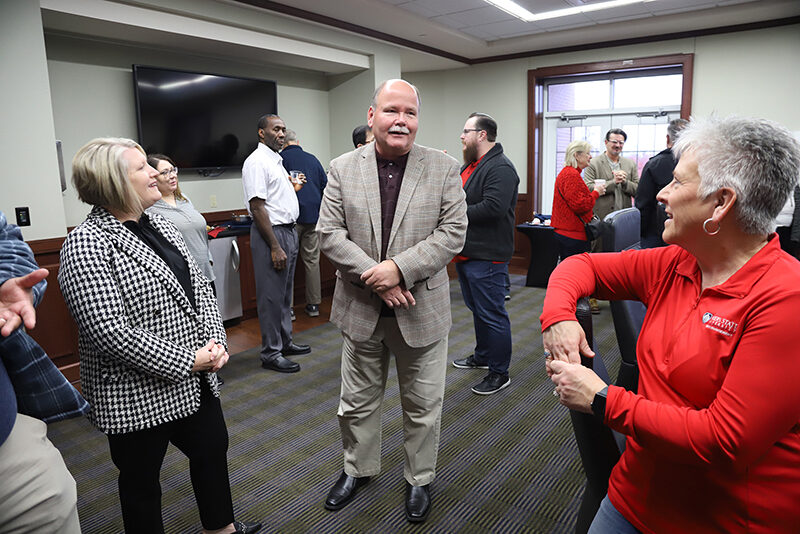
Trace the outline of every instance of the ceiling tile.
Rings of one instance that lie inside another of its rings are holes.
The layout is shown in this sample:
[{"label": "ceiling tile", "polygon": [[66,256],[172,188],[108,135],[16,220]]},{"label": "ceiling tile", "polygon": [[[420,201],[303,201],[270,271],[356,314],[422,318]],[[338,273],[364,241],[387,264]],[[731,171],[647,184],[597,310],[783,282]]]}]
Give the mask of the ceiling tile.
[{"label": "ceiling tile", "polygon": [[487,41],[497,40],[497,37],[485,31],[483,31],[481,27],[474,27],[472,28],[465,28],[461,30],[464,33],[473,37]]},{"label": "ceiling tile", "polygon": [[447,15],[444,15],[431,18],[432,21],[454,29],[461,29],[465,27],[465,25],[452,17]]},{"label": "ceiling tile", "polygon": [[518,19],[514,19],[512,20],[504,21],[487,24],[482,24],[478,27],[482,30],[493,36],[495,39],[500,38],[505,38],[512,35],[518,35],[526,33],[539,33],[532,30],[537,27],[532,24],[524,22]]},{"label": "ceiling tile", "polygon": [[438,12],[433,10],[432,10],[427,7],[423,6],[420,2],[409,2],[398,7],[426,18],[430,18],[442,14]]},{"label": "ceiling tile", "polygon": [[453,13],[486,7],[488,5],[482,0],[416,0],[412,3],[423,6],[440,15]]},{"label": "ceiling tile", "polygon": [[451,13],[449,16],[458,21],[466,27],[477,26],[486,23],[498,22],[508,20],[519,20],[514,17],[499,9],[492,7],[486,7],[455,13]]}]

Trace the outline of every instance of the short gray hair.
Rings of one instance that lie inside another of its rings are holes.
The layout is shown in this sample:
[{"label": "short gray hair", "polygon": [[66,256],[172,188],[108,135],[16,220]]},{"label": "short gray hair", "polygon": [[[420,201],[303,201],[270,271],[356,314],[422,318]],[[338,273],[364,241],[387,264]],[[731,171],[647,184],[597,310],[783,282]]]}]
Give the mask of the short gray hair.
[{"label": "short gray hair", "polygon": [[695,154],[698,164],[698,173],[700,177],[699,196],[704,199],[722,188],[728,187],[734,190],[737,196],[734,212],[737,223],[745,233],[754,235],[770,233],[774,226],[774,220],[797,184],[800,173],[800,144],[786,128],[774,122],[762,119],[734,117],[721,118],[713,117],[705,119],[692,118],[690,123],[682,132],[673,150],[676,157],[690,151]]},{"label": "short gray hair", "polygon": [[285,143],[293,142],[297,142],[297,135],[295,131],[287,128],[285,135]]},{"label": "short gray hair", "polygon": [[574,140],[567,146],[565,156],[565,165],[577,168],[577,164],[576,155],[579,153],[587,153],[591,152],[591,145],[588,141],[582,140]]},{"label": "short gray hair", "polygon": [[676,143],[681,132],[689,123],[689,121],[685,119],[679,118],[673,120],[669,122],[667,129],[667,133],[670,143],[672,144]]},{"label": "short gray hair", "polygon": [[411,87],[415,92],[418,103],[418,108],[421,108],[421,97],[418,88],[414,85],[407,81],[402,79],[390,79],[382,82],[375,90],[372,96],[370,107],[375,111],[377,103],[377,98],[379,94],[384,88],[388,84],[394,82],[400,81],[405,83]]},{"label": "short gray hair", "polygon": [[142,209],[141,200],[131,184],[128,175],[128,160],[122,156],[126,150],[133,148],[145,155],[143,148],[133,140],[122,138],[97,138],[90,141],[78,150],[72,162],[72,181],[80,199],[87,204],[104,207],[125,213],[140,213]]}]

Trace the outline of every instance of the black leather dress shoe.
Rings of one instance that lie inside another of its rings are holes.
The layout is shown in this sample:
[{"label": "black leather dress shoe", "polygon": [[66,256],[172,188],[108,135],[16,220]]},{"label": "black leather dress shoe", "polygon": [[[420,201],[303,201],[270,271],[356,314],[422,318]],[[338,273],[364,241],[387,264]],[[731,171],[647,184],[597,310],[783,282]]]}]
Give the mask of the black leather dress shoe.
[{"label": "black leather dress shoe", "polygon": [[359,488],[369,483],[370,477],[352,477],[343,472],[329,492],[324,504],[325,508],[329,510],[339,510],[348,504],[355,496]]},{"label": "black leather dress shoe", "polygon": [[281,351],[283,355],[287,356],[307,354],[311,352],[311,347],[308,345],[300,344],[296,344],[292,342]]},{"label": "black leather dress shoe", "polygon": [[406,516],[409,521],[415,523],[424,522],[427,518],[431,508],[430,489],[430,485],[418,486],[413,486],[406,481],[406,500],[405,504],[406,510]]},{"label": "black leather dress shoe", "polygon": [[280,354],[268,361],[262,361],[262,368],[272,370],[279,372],[286,373],[292,373],[300,371],[300,365],[285,358]]},{"label": "black leather dress shoe", "polygon": [[255,522],[248,522],[234,521],[233,524],[236,530],[235,530],[234,534],[254,534],[258,532],[261,528],[261,523]]}]

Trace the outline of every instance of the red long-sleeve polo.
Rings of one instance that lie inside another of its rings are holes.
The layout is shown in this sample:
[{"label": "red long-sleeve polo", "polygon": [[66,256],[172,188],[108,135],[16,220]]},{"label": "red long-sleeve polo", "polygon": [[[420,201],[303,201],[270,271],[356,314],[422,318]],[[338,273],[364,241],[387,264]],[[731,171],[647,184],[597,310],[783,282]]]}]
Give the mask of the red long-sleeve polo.
[{"label": "red long-sleeve polo", "polygon": [[639,395],[611,385],[608,394],[605,424],[627,435],[626,449],[612,473],[608,492],[613,505],[642,532],[704,532],[800,533],[800,342],[800,263],[782,251],[774,234],[768,244],[726,282],[701,292],[701,275],[695,258],[678,246],[610,254],[582,255],[569,258],[551,275],[542,316],[543,329],[560,320],[573,320],[577,298],[594,293],[602,299],[641,299],[649,308],[638,340],[637,355],[640,370]]},{"label": "red long-sleeve polo", "polygon": [[573,239],[587,240],[584,228],[584,222],[591,220],[593,206],[599,195],[596,191],[589,191],[582,178],[579,169],[566,165],[557,176],[554,187],[553,206],[551,220],[551,224],[555,232]]}]

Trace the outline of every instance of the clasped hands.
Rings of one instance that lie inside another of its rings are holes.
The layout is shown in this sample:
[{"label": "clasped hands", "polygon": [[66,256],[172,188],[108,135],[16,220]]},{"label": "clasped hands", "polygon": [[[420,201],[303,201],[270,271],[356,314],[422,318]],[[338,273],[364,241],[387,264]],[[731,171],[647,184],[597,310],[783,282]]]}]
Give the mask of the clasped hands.
[{"label": "clasped hands", "polygon": [[416,304],[415,300],[411,292],[403,287],[401,274],[399,269],[393,260],[388,259],[368,269],[362,274],[360,278],[363,283],[381,297],[389,308],[395,308],[402,307],[406,309]]},{"label": "clasped hands", "polygon": [[227,363],[229,356],[224,346],[217,343],[214,339],[210,339],[206,345],[196,351],[196,356],[194,365],[192,369],[193,372],[205,371],[210,372],[217,372]]},{"label": "clasped hands", "polygon": [[591,413],[591,405],[596,393],[607,385],[590,369],[581,365],[581,355],[588,357],[596,356],[586,340],[585,334],[578,321],[560,321],[547,328],[543,333],[543,344],[545,349],[546,367],[547,374],[555,385],[555,392],[559,397],[561,403],[571,409],[586,413]]}]

